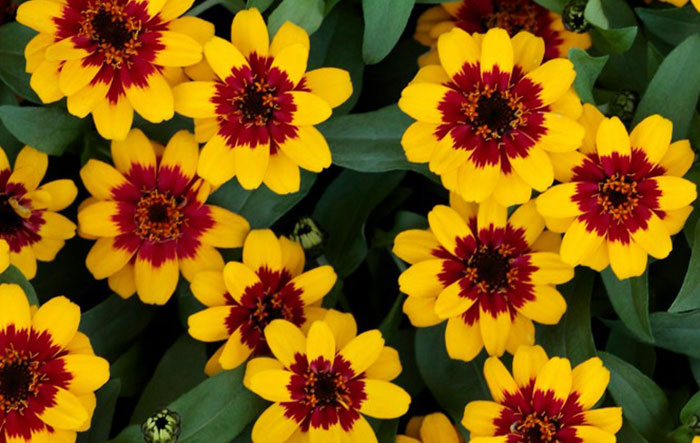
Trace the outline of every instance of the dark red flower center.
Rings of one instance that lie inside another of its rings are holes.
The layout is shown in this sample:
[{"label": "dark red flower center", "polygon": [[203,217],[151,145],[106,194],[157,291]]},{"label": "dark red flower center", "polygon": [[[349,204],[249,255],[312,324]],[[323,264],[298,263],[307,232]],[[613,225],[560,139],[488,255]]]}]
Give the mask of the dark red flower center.
[{"label": "dark red flower center", "polygon": [[523,30],[531,33],[537,35],[540,29],[539,23],[543,8],[531,1],[524,1],[509,1],[493,2],[493,11],[482,18],[482,25],[484,30],[495,28],[503,28],[512,36]]},{"label": "dark red flower center", "polygon": [[[24,227],[24,219],[20,216],[15,208],[19,208],[15,200],[7,194],[2,194],[0,197],[0,235],[11,235],[16,233]],[[23,208],[27,211],[28,215],[30,214],[30,210]]]},{"label": "dark red flower center", "polygon": [[556,441],[556,434],[559,428],[559,424],[556,418],[552,419],[545,415],[532,412],[521,421],[514,422],[511,426],[511,431],[515,434],[521,435],[521,443],[544,443]]},{"label": "dark red flower center", "polygon": [[168,193],[164,193],[156,189],[154,189],[143,193],[141,199],[137,202],[134,218],[136,226],[134,233],[142,239],[154,242],[161,242],[175,239],[179,237],[181,232],[180,227],[183,222],[184,217],[182,211],[183,204],[175,197]]},{"label": "dark red flower center", "polygon": [[631,175],[624,175],[616,173],[602,181],[598,183],[598,191],[597,201],[601,208],[607,213],[611,215],[614,220],[619,221],[623,221],[631,217],[640,199],[640,196],[637,190],[637,182],[633,179]]},{"label": "dark red flower center", "polygon": [[79,35],[91,39],[98,47],[99,52],[103,54],[106,62],[116,69],[121,68],[123,63],[129,63],[130,58],[138,53],[138,48],[143,45],[139,40],[139,36],[142,26],[141,22],[128,14],[124,4],[114,1],[97,0],[88,4],[88,7],[81,11],[81,18]]},{"label": "dark red flower center", "polygon": [[7,349],[4,356],[0,358],[0,410],[4,410],[6,414],[14,409],[21,412],[27,407],[27,401],[30,396],[37,396],[39,392],[39,385],[41,381],[41,377],[38,371],[39,362],[33,360],[13,349]]},{"label": "dark red flower center", "polygon": [[510,252],[507,247],[502,246],[498,248],[482,245],[477,250],[468,260],[466,264],[465,272],[472,282],[484,293],[503,290],[509,287],[514,277],[514,273],[518,270],[515,268],[511,269],[510,262]]},{"label": "dark red flower center", "polygon": [[486,139],[499,139],[509,131],[516,129],[524,123],[523,117],[525,109],[524,104],[507,90],[502,92],[485,85],[483,90],[477,89],[467,95],[461,106],[462,111],[467,122],[474,127],[476,133]]},{"label": "dark red flower center", "polygon": [[236,110],[236,113],[244,125],[266,126],[273,118],[275,111],[279,109],[277,102],[277,92],[275,87],[271,86],[257,75],[253,75],[252,80],[246,83],[244,87],[238,90],[231,99],[232,104]]},{"label": "dark red flower center", "polygon": [[296,320],[296,316],[294,312],[294,306],[286,305],[279,293],[268,293],[257,299],[255,309],[251,311],[250,316],[251,323],[257,326],[261,333],[268,324],[276,319],[284,319],[290,321]]},{"label": "dark red flower center", "polygon": [[341,374],[335,373],[331,370],[321,370],[317,372],[312,368],[309,368],[304,376],[305,382],[304,392],[307,396],[301,401],[311,408],[319,406],[342,406],[347,407],[352,404],[348,387],[346,385],[346,379]]}]

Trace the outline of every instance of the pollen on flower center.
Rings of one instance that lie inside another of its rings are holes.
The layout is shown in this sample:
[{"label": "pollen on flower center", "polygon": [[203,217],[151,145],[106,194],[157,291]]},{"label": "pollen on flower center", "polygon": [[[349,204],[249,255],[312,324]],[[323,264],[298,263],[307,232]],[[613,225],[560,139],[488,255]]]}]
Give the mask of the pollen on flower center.
[{"label": "pollen on flower center", "polygon": [[181,210],[181,205],[176,198],[168,193],[163,193],[155,189],[144,193],[136,206],[134,218],[136,226],[134,233],[142,239],[157,242],[161,242],[175,239],[180,236],[180,225],[182,224],[184,216]]},{"label": "pollen on flower center", "polygon": [[291,320],[293,317],[290,307],[285,305],[284,303],[277,294],[267,294],[257,300],[255,310],[252,311],[250,315],[252,322],[258,326],[261,331],[273,320],[278,319],[284,319]]},{"label": "pollen on flower center", "polygon": [[476,133],[486,139],[499,139],[505,134],[523,124],[524,106],[517,97],[512,96],[510,91],[499,91],[486,86],[483,91],[477,90],[467,95],[461,107],[463,113],[468,123],[474,127]]},{"label": "pollen on flower center", "polygon": [[483,18],[482,23],[483,29],[503,28],[512,36],[523,30],[537,35],[539,31],[538,15],[542,12],[535,3],[530,1],[508,1],[506,2],[494,2],[494,11]]},{"label": "pollen on flower center", "polygon": [[494,249],[490,247],[481,246],[467,262],[466,274],[475,282],[482,292],[497,291],[507,288],[512,280],[514,269],[511,269],[510,262],[510,258],[505,249]]},{"label": "pollen on flower center", "polygon": [[0,409],[7,413],[13,410],[21,411],[27,407],[27,401],[29,397],[38,395],[39,382],[41,378],[37,371],[38,363],[23,355],[13,349],[7,349],[4,356],[0,358]]},{"label": "pollen on flower center", "polygon": [[2,194],[0,197],[0,235],[11,235],[22,229],[24,225],[24,218],[18,214],[17,209],[26,209],[24,208],[20,208],[13,199],[6,194]]},{"label": "pollen on flower center", "polygon": [[98,1],[88,4],[88,7],[81,12],[82,17],[79,35],[89,38],[96,43],[100,51],[104,56],[107,63],[118,69],[122,67],[123,63],[128,63],[131,56],[136,55],[141,43],[138,39],[141,28],[140,21],[129,15],[125,9],[125,5],[112,1]]},{"label": "pollen on flower center", "polygon": [[514,422],[511,429],[522,436],[522,443],[539,443],[554,442],[558,428],[558,423],[556,419],[550,419],[548,416],[535,413],[531,413],[521,422]]},{"label": "pollen on flower center", "polygon": [[330,371],[316,371],[309,369],[305,376],[305,388],[306,398],[304,401],[309,407],[326,406],[338,404],[346,405],[350,405],[349,391],[346,385],[345,379],[339,374],[334,373]]},{"label": "pollen on flower center", "polygon": [[629,176],[616,173],[598,184],[598,191],[597,201],[603,211],[611,215],[615,221],[623,221],[630,218],[639,201],[640,197],[637,190],[637,183]]},{"label": "pollen on flower center", "polygon": [[247,125],[266,126],[279,108],[277,103],[276,88],[270,86],[264,81],[254,76],[251,82],[241,89],[231,100],[234,105],[237,109],[237,114],[239,114],[243,124]]}]

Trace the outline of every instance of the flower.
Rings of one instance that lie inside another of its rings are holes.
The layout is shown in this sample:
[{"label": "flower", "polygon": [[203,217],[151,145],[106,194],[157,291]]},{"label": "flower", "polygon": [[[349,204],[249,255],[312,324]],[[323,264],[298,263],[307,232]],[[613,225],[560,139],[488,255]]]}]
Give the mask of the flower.
[{"label": "flower", "polygon": [[348,72],[335,68],[323,68],[305,73],[310,46],[308,33],[290,22],[283,24],[270,45],[266,24],[256,8],[239,11],[234,18],[231,30],[232,42],[216,37],[204,45],[204,55],[214,73],[208,81],[196,81],[182,84],[175,88],[175,109],[178,113],[195,118],[195,133],[199,142],[207,142],[202,151],[198,174],[216,187],[236,176],[244,189],[256,189],[264,182],[274,193],[283,194],[297,192],[300,186],[300,167],[317,173],[331,165],[331,154],[324,136],[313,126],[330,118],[333,109],[346,101],[353,91]]},{"label": "flower", "polygon": [[95,391],[109,380],[109,365],[107,361],[95,355],[88,337],[77,330],[81,316],[79,307],[64,297],[53,298],[39,308],[30,306],[22,289],[17,284],[0,284],[0,354],[0,442],[76,441],[76,433],[89,429],[96,402]]},{"label": "flower", "polygon": [[683,7],[689,3],[690,2],[699,13],[700,11],[700,0],[660,0],[666,3],[669,3],[677,7]]},{"label": "flower", "polygon": [[693,162],[694,154],[687,139],[671,144],[672,122],[658,115],[650,116],[639,123],[629,135],[623,124],[617,117],[606,119],[592,106],[586,105],[583,119],[587,128],[587,136],[580,151],[559,155],[557,179],[564,183],[554,186],[537,198],[537,209],[556,231],[565,232],[561,246],[561,259],[572,265],[582,264],[599,271],[610,265],[619,279],[642,275],[646,269],[647,254],[659,259],[666,258],[672,249],[671,236],[681,230],[692,209],[690,205],[697,196],[695,184],[682,178]]},{"label": "flower", "polygon": [[165,76],[170,69],[194,64],[202,59],[202,45],[186,34],[213,33],[213,26],[195,18],[179,18],[192,4],[193,0],[142,1],[134,0],[69,0],[58,2],[47,0],[31,0],[19,5],[16,20],[40,33],[26,46],[27,71],[32,73],[30,85],[44,103],[54,102],[66,96],[68,112],[83,119],[91,112],[98,132],[106,139],[123,140],[131,128],[134,109],[146,120],[157,124],[174,116],[172,89]]},{"label": "flower", "polygon": [[433,442],[452,443],[464,443],[464,439],[459,434],[456,428],[444,414],[440,413],[433,413],[423,417],[414,417],[410,419],[406,427],[406,435],[397,435],[396,443],[429,443]]},{"label": "flower", "polygon": [[261,357],[251,360],[247,365],[244,383],[249,389],[267,400],[274,402],[257,420],[252,431],[253,443],[277,443],[297,441],[343,441],[361,443],[376,443],[378,438],[363,415],[383,419],[397,418],[407,411],[411,397],[401,388],[389,382],[400,374],[401,368],[397,351],[386,346],[379,330],[371,330],[356,336],[357,327],[352,315],[329,310],[324,318],[311,324],[307,338],[293,323],[283,320],[274,320],[265,328],[265,335],[274,358]]},{"label": "flower", "polygon": [[622,409],[618,407],[591,409],[604,393],[609,382],[610,374],[598,357],[593,357],[572,369],[568,359],[558,357],[548,358],[541,346],[521,346],[513,356],[513,376],[497,357],[491,357],[485,362],[484,373],[493,401],[473,401],[466,405],[462,424],[470,431],[471,443],[502,442],[524,443],[532,441],[555,441],[563,443],[596,442],[616,442],[615,435],[622,425]]},{"label": "flower", "polygon": [[537,213],[532,201],[521,206],[507,219],[507,210],[492,200],[479,205],[466,203],[451,193],[451,207],[438,205],[428,214],[429,230],[410,230],[400,233],[395,240],[393,251],[397,256],[412,265],[399,276],[400,290],[408,295],[403,307],[413,326],[424,327],[435,325],[447,320],[445,339],[447,351],[451,358],[470,361],[485,347],[489,355],[501,356],[506,350],[512,354],[521,344],[534,344],[534,321],[544,324],[557,324],[566,309],[566,301],[553,285],[564,283],[573,277],[573,269],[561,261],[557,252],[559,239],[557,235],[544,230],[544,220]]},{"label": "flower", "polygon": [[565,28],[561,15],[548,10],[531,0],[462,0],[443,3],[427,10],[419,17],[415,35],[415,39],[425,46],[431,47],[430,51],[418,59],[421,66],[440,63],[435,47],[439,36],[457,27],[469,33],[484,33],[493,28],[503,28],[511,37],[522,31],[526,31],[542,38],[545,45],[544,59],[548,60],[560,57],[566,58],[570,49],[576,47],[587,49],[592,45],[589,34],[571,32]]},{"label": "flower", "polygon": [[528,201],[532,188],[541,192],[554,182],[550,153],[572,151],[579,147],[584,134],[582,125],[575,121],[581,114],[580,100],[570,88],[575,76],[573,65],[566,59],[554,59],[540,65],[544,52],[543,40],[523,31],[511,39],[503,29],[491,29],[485,36],[468,34],[457,27],[440,36],[438,43],[441,66],[425,66],[403,91],[398,107],[417,120],[403,134],[402,145],[410,162],[428,163],[431,170],[440,175],[445,188],[460,194],[465,200],[481,202],[493,195],[502,205],[507,206]]},{"label": "flower", "polygon": [[207,366],[207,373],[212,374],[221,369],[235,369],[251,355],[258,355],[270,353],[264,334],[265,327],[276,319],[284,319],[299,327],[303,327],[310,319],[317,318],[326,311],[317,306],[335,284],[337,277],[331,266],[323,266],[304,272],[305,260],[302,246],[283,237],[278,239],[271,230],[251,230],[243,247],[243,262],[228,262],[222,271],[200,272],[192,281],[191,288],[194,296],[208,308],[190,316],[188,322],[190,336],[205,342],[228,340],[214,355]]},{"label": "flower", "polygon": [[[36,261],[52,261],[67,239],[74,237],[76,228],[75,224],[62,215],[56,212],[66,208],[73,202],[77,194],[77,188],[71,179],[55,180],[39,186],[46,172],[48,165],[48,155],[29,147],[24,147],[19,153],[11,170],[5,151],[0,148],[0,238],[8,244],[10,263],[18,268],[30,280],[36,275],[37,267]],[[4,244],[0,249],[5,254]]]},{"label": "flower", "polygon": [[176,443],[181,433],[181,417],[177,412],[166,409],[162,409],[150,417],[142,424],[141,429],[144,441],[148,443]]},{"label": "flower", "polygon": [[150,142],[140,130],[133,129],[125,141],[112,141],[111,152],[116,167],[91,158],[80,171],[84,185],[92,195],[78,210],[79,226],[82,234],[98,239],[86,257],[86,266],[97,280],[109,277],[109,287],[123,297],[130,297],[135,291],[144,303],[165,304],[176,289],[180,270],[189,282],[200,271],[224,269],[222,255],[215,248],[233,248],[241,246],[249,228],[247,221],[238,215],[220,207],[205,204],[211,188],[196,176],[199,153],[193,134],[182,130],[173,136],[164,150]]}]

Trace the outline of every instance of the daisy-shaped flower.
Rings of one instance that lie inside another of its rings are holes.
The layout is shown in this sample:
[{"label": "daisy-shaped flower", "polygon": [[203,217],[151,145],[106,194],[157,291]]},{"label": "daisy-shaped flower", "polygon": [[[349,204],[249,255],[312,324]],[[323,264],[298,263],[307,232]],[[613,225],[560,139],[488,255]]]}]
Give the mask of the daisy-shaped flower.
[{"label": "daisy-shaped flower", "polygon": [[566,30],[560,14],[549,11],[532,0],[463,0],[443,3],[427,10],[419,17],[416,30],[415,37],[420,43],[432,49],[419,58],[419,63],[423,65],[440,63],[436,48],[438,37],[457,26],[469,33],[486,33],[490,28],[504,28],[512,37],[522,30],[543,38],[545,46],[544,60],[548,60],[559,57],[566,58],[570,49],[576,47],[587,49],[591,44],[590,36],[586,33],[577,33]]},{"label": "daisy-shaped flower", "polygon": [[258,10],[253,8],[236,13],[231,28],[231,42],[216,37],[204,45],[204,55],[215,75],[210,81],[197,81],[183,84],[175,88],[175,108],[178,113],[195,118],[195,132],[199,142],[208,142],[203,146],[198,174],[216,187],[229,180],[235,175],[244,189],[255,189],[264,182],[272,191],[281,194],[297,192],[301,183],[299,167],[317,173],[331,165],[331,154],[324,136],[313,126],[330,118],[333,109],[346,101],[353,91],[348,72],[335,68],[323,68],[306,73],[310,45],[308,34],[301,28],[289,22],[283,24],[270,44],[266,25]]},{"label": "daisy-shaped flower", "polygon": [[435,413],[422,417],[414,417],[410,419],[406,427],[406,435],[398,435],[395,443],[464,443],[464,439],[459,434],[457,430],[448,417],[441,413]]},{"label": "daisy-shaped flower", "polygon": [[80,172],[84,185],[92,195],[79,209],[78,218],[81,234],[98,239],[86,257],[86,266],[97,280],[109,277],[109,287],[123,297],[130,297],[135,291],[144,303],[165,304],[176,289],[180,271],[189,282],[198,272],[210,270],[222,271],[224,264],[222,256],[215,248],[240,248],[249,229],[247,221],[238,215],[220,207],[205,204],[211,187],[195,176],[200,152],[193,135],[185,130],[176,133],[164,149],[150,142],[140,130],[133,129],[125,141],[112,141],[111,151],[115,166],[93,159],[87,162]]},{"label": "daisy-shaped flower", "polygon": [[193,18],[177,19],[188,10],[194,0],[169,0],[149,1],[127,0],[31,0],[19,5],[16,20],[40,33],[26,46],[27,71],[32,73],[30,85],[44,103],[54,102],[65,96],[69,112],[84,119],[91,112],[98,131],[105,139],[123,140],[131,128],[134,110],[147,120],[156,123],[172,118],[174,111],[172,89],[163,74],[169,68],[186,66],[199,62],[202,57],[202,46],[188,34],[199,33],[204,21]]},{"label": "daisy-shaped flower", "polygon": [[283,237],[278,239],[271,230],[253,230],[247,237],[243,247],[243,262],[228,262],[222,271],[202,272],[196,275],[191,284],[193,295],[208,308],[189,317],[188,322],[190,335],[199,340],[208,342],[228,340],[214,355],[207,366],[207,373],[212,374],[221,369],[235,369],[250,356],[270,353],[264,334],[265,327],[275,319],[284,319],[301,328],[308,320],[317,318],[326,311],[316,306],[335,284],[337,277],[331,266],[323,266],[304,272],[305,258],[302,246]]},{"label": "daisy-shaped flower", "polygon": [[692,209],[690,205],[697,196],[695,184],[682,178],[693,162],[694,154],[687,140],[671,143],[672,123],[658,115],[650,116],[638,124],[629,135],[619,118],[605,119],[593,106],[586,106],[584,117],[588,132],[582,150],[560,156],[557,178],[564,183],[553,187],[537,198],[537,209],[554,229],[565,232],[561,247],[561,259],[572,265],[583,264],[599,271],[610,265],[619,279],[642,275],[647,266],[647,254],[658,259],[667,257],[672,248],[671,236],[681,230]]},{"label": "daisy-shaped flower", "polygon": [[431,326],[447,320],[445,336],[447,352],[453,358],[470,362],[485,347],[489,355],[501,356],[506,350],[512,354],[521,344],[534,344],[534,321],[544,324],[557,324],[566,309],[566,302],[554,285],[563,283],[573,278],[573,269],[561,261],[557,252],[559,239],[556,234],[544,231],[545,224],[532,201],[521,206],[507,219],[507,209],[490,200],[482,204],[466,203],[451,193],[451,207],[438,205],[428,214],[429,230],[410,230],[402,232],[396,237],[393,250],[396,255],[412,265],[399,276],[400,290],[409,296],[402,307],[414,326],[421,327]]},{"label": "daisy-shaped flower", "polygon": [[457,27],[439,37],[438,48],[441,64],[422,68],[412,83],[403,90],[398,107],[417,120],[403,134],[402,145],[410,162],[429,163],[431,170],[440,175],[445,188],[460,194],[465,200],[481,202],[492,195],[505,206],[528,201],[532,188],[542,192],[554,182],[550,153],[572,151],[579,147],[584,134],[583,129],[577,121],[581,111],[579,99],[570,88],[575,76],[572,63],[564,59],[555,59],[541,64],[544,53],[544,40],[523,31],[511,39],[503,29],[491,29],[485,36],[469,34]]},{"label": "daisy-shaped flower", "polygon": [[109,365],[107,361],[95,355],[88,337],[77,331],[80,320],[80,308],[65,297],[53,298],[38,309],[30,306],[22,289],[16,284],[0,284],[0,385],[0,443],[63,442],[75,441],[76,433],[89,429],[96,402],[95,391],[109,380]]},{"label": "daisy-shaped flower", "polygon": [[493,401],[473,401],[466,405],[462,423],[470,433],[470,443],[519,443],[542,442],[575,443],[612,443],[616,441],[615,434],[622,426],[622,409],[618,407],[592,409],[605,392],[609,382],[610,374],[598,357],[593,357],[572,369],[568,359],[556,357],[549,359],[544,350],[539,346],[521,346],[513,357],[513,370],[511,375],[501,361],[494,357],[489,358],[484,365],[484,373]]},{"label": "daisy-shaped flower", "polygon": [[401,368],[397,351],[386,346],[379,330],[371,330],[356,336],[357,327],[351,315],[329,310],[324,318],[311,324],[307,336],[292,323],[285,320],[275,320],[265,328],[265,335],[274,358],[262,357],[250,361],[247,366],[244,383],[249,389],[267,400],[274,402],[257,420],[252,431],[252,440],[256,443],[274,443],[308,441],[317,442],[333,442],[376,443],[377,439],[371,427],[363,415],[381,419],[398,418],[407,412],[411,398],[403,389],[390,382],[400,374]]},{"label": "daisy-shaped flower", "polygon": [[[48,155],[29,147],[25,147],[19,153],[11,170],[5,151],[0,148],[0,239],[5,241],[9,247],[10,263],[18,268],[29,280],[35,276],[37,269],[37,261],[52,261],[68,239],[75,235],[76,226],[73,222],[57,212],[69,206],[74,200],[77,194],[77,188],[71,180],[63,179],[49,182],[39,186],[46,172],[48,165]],[[5,251],[5,245],[0,245],[0,251]]]}]

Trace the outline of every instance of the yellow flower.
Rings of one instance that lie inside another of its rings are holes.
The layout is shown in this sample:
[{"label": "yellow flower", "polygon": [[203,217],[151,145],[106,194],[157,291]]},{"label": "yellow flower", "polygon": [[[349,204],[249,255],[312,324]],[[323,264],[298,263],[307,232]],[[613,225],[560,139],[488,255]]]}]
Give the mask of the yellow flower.
[{"label": "yellow flower", "polygon": [[493,401],[473,401],[466,405],[462,423],[470,433],[470,443],[489,443],[519,441],[555,441],[563,443],[612,443],[616,441],[615,434],[622,426],[622,409],[618,407],[592,409],[604,393],[609,382],[610,374],[598,357],[593,357],[572,369],[568,359],[556,357],[549,359],[541,346],[521,346],[513,357],[513,376],[497,357],[490,357],[484,365],[484,373]]},{"label": "yellow flower", "polygon": [[274,402],[257,420],[252,431],[253,443],[275,443],[305,441],[342,441],[360,443],[376,443],[378,438],[363,415],[381,419],[389,419],[403,416],[409,407],[410,397],[403,389],[389,382],[400,374],[401,368],[397,351],[386,346],[379,330],[368,331],[356,336],[357,327],[352,315],[329,310],[323,319],[312,323],[307,336],[292,323],[285,320],[274,320],[265,328],[265,336],[274,358],[261,357],[251,360],[247,366],[244,383],[249,389],[269,401]]},{"label": "yellow flower", "polygon": [[95,391],[109,380],[109,365],[107,361],[95,355],[87,336],[77,331],[80,320],[80,308],[65,297],[53,298],[38,309],[30,306],[22,289],[16,284],[0,284],[0,390],[0,441],[29,443],[43,441],[75,441],[76,433],[89,429],[96,402]]},{"label": "yellow flower", "polygon": [[[661,0],[661,1],[672,4],[673,5],[677,7],[683,7],[689,3],[690,2],[692,2],[692,4],[699,13],[700,11],[700,0]],[[695,443],[697,442],[692,442]]]},{"label": "yellow flower", "polygon": [[236,13],[231,28],[232,42],[216,37],[204,45],[204,55],[212,71],[206,80],[181,84],[175,90],[175,109],[178,113],[195,118],[195,134],[199,142],[207,142],[203,149],[198,174],[216,187],[236,176],[244,189],[256,189],[264,182],[274,193],[283,194],[297,192],[300,185],[300,167],[317,173],[331,165],[331,154],[325,138],[314,126],[330,118],[333,109],[346,101],[353,91],[348,72],[335,68],[323,68],[305,73],[310,46],[308,34],[301,28],[289,22],[283,24],[270,44],[267,27],[260,13],[254,8]]},{"label": "yellow flower", "polygon": [[200,153],[193,135],[185,130],[176,133],[165,148],[152,144],[140,130],[133,129],[125,141],[112,141],[111,152],[116,167],[94,159],[87,162],[80,172],[84,185],[93,196],[79,207],[78,218],[81,232],[84,236],[97,239],[86,259],[86,266],[97,280],[109,277],[109,287],[123,297],[129,297],[136,291],[143,303],[162,304],[167,302],[176,288],[180,271],[189,282],[200,271],[221,271],[224,266],[223,258],[216,248],[239,248],[249,230],[248,222],[238,215],[219,207],[205,204],[211,188],[195,175]]},{"label": "yellow flower", "polygon": [[545,224],[532,201],[521,206],[507,219],[507,209],[490,200],[479,205],[465,202],[451,193],[451,207],[438,205],[428,215],[430,230],[407,230],[396,236],[393,253],[412,265],[399,276],[400,290],[408,295],[403,307],[413,326],[424,327],[435,325],[447,320],[445,338],[448,354],[455,359],[470,361],[485,347],[489,355],[501,356],[506,350],[512,354],[522,344],[534,344],[534,321],[543,324],[557,324],[566,309],[566,302],[555,286],[573,278],[573,269],[561,261],[558,254],[559,236],[544,230]]},{"label": "yellow flower", "polygon": [[307,331],[311,321],[325,316],[325,310],[319,307],[322,299],[335,284],[337,277],[331,266],[323,266],[304,272],[305,258],[302,246],[283,237],[278,239],[271,230],[252,230],[248,236],[243,247],[243,262],[228,262],[222,271],[202,272],[196,275],[191,284],[193,295],[208,308],[190,316],[188,320],[189,332],[192,337],[205,342],[228,340],[214,355],[207,366],[206,372],[211,375],[222,369],[235,369],[250,356],[269,353],[269,349],[263,334],[266,326],[275,319],[284,319]]},{"label": "yellow flower", "polygon": [[694,154],[687,140],[671,143],[672,122],[657,115],[646,118],[629,134],[619,118],[606,119],[592,106],[586,105],[582,120],[587,128],[586,138],[580,151],[558,155],[557,164],[557,179],[564,183],[553,187],[537,198],[537,207],[552,229],[565,233],[561,247],[561,259],[572,266],[583,264],[599,271],[610,265],[619,279],[642,275],[647,267],[647,254],[662,260],[672,251],[671,235],[679,233],[692,210],[691,204],[697,196],[695,184],[682,178],[693,162]]},{"label": "yellow flower", "polygon": [[4,272],[8,268],[10,264],[10,249],[9,244],[5,239],[0,239],[0,273]]},{"label": "yellow flower", "polygon": [[464,443],[464,439],[459,434],[456,428],[444,414],[440,413],[435,413],[422,417],[414,417],[410,419],[406,427],[406,435],[398,435],[395,443]]},{"label": "yellow flower", "polygon": [[[48,165],[48,155],[30,147],[26,147],[21,150],[16,159],[12,171],[4,151],[0,147],[0,238],[9,245],[9,262],[18,268],[26,278],[31,279],[36,275],[37,267],[36,261],[52,261],[67,239],[74,237],[76,228],[75,224],[57,212],[69,206],[74,200],[77,194],[77,189],[74,183],[68,179],[55,180],[39,186],[46,172]],[[0,251],[3,255],[7,253],[2,245]]]},{"label": "yellow flower", "polygon": [[134,110],[147,120],[157,124],[174,116],[173,93],[166,77],[177,82],[177,74],[181,67],[199,62],[202,57],[202,47],[191,35],[213,36],[213,25],[192,17],[178,18],[192,5],[193,0],[144,1],[132,0],[31,0],[19,5],[16,20],[40,33],[25,48],[26,68],[32,75],[30,84],[42,101],[49,104],[67,96],[67,106],[70,113],[82,118],[91,113],[98,132],[106,139],[123,140],[131,128]]},{"label": "yellow flower", "polygon": [[527,31],[543,39],[545,46],[544,60],[561,57],[566,58],[570,49],[576,47],[586,49],[591,46],[590,34],[570,32],[565,28],[561,15],[548,10],[531,0],[485,0],[481,1],[461,0],[443,3],[427,10],[419,17],[415,35],[415,39],[425,46],[431,47],[430,51],[419,58],[420,66],[440,63],[436,48],[438,37],[456,27],[470,33],[484,33],[493,28],[503,28],[512,36],[521,31]]},{"label": "yellow flower", "polygon": [[429,163],[430,170],[441,176],[444,187],[460,194],[465,200],[481,202],[493,195],[504,207],[529,200],[533,188],[541,192],[553,183],[553,168],[549,153],[573,151],[579,147],[584,134],[582,126],[576,121],[581,113],[580,101],[571,88],[575,75],[572,63],[564,59],[554,59],[541,64],[545,51],[543,40],[523,31],[511,38],[503,29],[491,29],[484,35],[470,35],[457,27],[440,36],[437,45],[441,64],[423,67],[403,91],[398,107],[418,121],[412,124],[403,135],[402,144],[409,162]]}]

